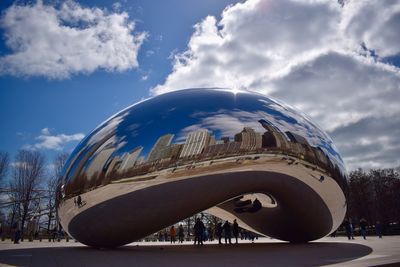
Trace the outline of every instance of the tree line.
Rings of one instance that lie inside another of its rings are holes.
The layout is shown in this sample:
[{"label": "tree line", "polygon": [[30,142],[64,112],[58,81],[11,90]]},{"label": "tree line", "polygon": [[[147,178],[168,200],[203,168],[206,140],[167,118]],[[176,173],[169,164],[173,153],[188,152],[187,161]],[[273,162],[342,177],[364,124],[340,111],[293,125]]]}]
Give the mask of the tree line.
[{"label": "tree line", "polygon": [[378,221],[382,225],[383,229],[387,233],[400,233],[400,175],[399,168],[388,168],[386,169],[372,169],[368,170],[358,169],[350,172],[346,190],[347,208],[347,218],[350,219],[357,225],[362,218],[366,219],[369,226],[374,227]]},{"label": "tree line", "polygon": [[55,194],[58,181],[61,175],[62,169],[69,154],[63,153],[57,154],[53,160],[48,162],[42,152],[30,150],[19,150],[16,154],[13,162],[7,152],[0,152],[0,224],[2,236],[9,236],[18,228],[21,232],[22,236],[28,236],[44,232],[48,234],[54,229],[58,227],[56,220]]}]

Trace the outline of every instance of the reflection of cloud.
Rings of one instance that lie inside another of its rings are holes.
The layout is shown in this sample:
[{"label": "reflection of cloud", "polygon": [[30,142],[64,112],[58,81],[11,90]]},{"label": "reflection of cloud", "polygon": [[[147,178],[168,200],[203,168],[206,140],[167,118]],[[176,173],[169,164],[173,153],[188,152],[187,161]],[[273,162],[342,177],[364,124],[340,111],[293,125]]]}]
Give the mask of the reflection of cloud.
[{"label": "reflection of cloud", "polygon": [[216,112],[198,112],[191,114],[191,117],[202,117],[199,123],[190,126],[182,129],[177,140],[184,140],[188,133],[199,130],[203,129],[207,129],[213,132],[213,134],[218,134],[220,137],[225,136],[233,137],[236,134],[243,130],[244,127],[251,127],[257,132],[263,133],[265,130],[258,122],[259,119],[264,118],[262,112],[256,112],[254,113],[240,110],[232,111],[224,110],[220,110]]},{"label": "reflection of cloud", "polygon": [[282,132],[289,131],[304,137],[311,146],[316,146],[320,147],[329,155],[334,158],[336,163],[342,166],[342,161],[336,151],[337,151],[329,137],[315,125],[311,123],[308,119],[299,115],[293,110],[288,107],[282,106],[276,102],[262,101],[266,108],[273,110],[270,114],[265,111],[258,111],[252,112],[241,110],[220,110],[216,112],[196,112],[191,114],[190,117],[199,118],[199,123],[191,125],[181,130],[176,141],[184,141],[187,135],[192,132],[204,129],[208,129],[220,137],[225,136],[232,137],[236,134],[242,131],[243,127],[252,127],[256,132],[263,133],[266,131],[258,121],[264,119],[270,122]]},{"label": "reflection of cloud", "polygon": [[[106,122],[102,124],[97,128],[89,135],[91,135],[87,143],[89,145],[97,143],[98,141],[103,139],[108,135],[111,133],[115,132],[118,126],[129,113],[130,112],[126,110],[107,120],[106,121]],[[135,129],[139,126],[133,126]]]}]

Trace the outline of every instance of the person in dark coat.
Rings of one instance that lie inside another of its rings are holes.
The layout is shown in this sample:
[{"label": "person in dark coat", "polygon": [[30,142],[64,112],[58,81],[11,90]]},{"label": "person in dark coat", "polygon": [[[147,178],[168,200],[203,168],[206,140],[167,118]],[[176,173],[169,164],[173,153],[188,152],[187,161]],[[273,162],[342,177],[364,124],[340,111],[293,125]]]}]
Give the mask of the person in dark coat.
[{"label": "person in dark coat", "polygon": [[346,231],[347,238],[350,240],[351,238],[351,233],[350,224],[348,219],[344,219],[343,224],[344,224],[344,228]]},{"label": "person in dark coat", "polygon": [[203,245],[203,237],[204,227],[205,229],[203,222],[199,219],[201,218],[197,218],[196,222],[194,226],[195,238],[194,243],[196,246],[196,241],[198,245]]},{"label": "person in dark coat", "polygon": [[366,227],[367,229],[367,222],[363,217],[360,221],[359,226],[360,226],[361,234],[363,237],[363,239],[366,239],[367,232]]},{"label": "person in dark coat", "polygon": [[239,227],[236,219],[235,218],[233,225],[233,234],[236,240],[236,244],[238,243],[239,229]]},{"label": "person in dark coat", "polygon": [[77,199],[77,203],[78,207],[81,207],[82,205],[82,199],[80,195],[78,195]]},{"label": "person in dark coat", "polygon": [[346,234],[349,240],[352,239],[354,239],[353,234],[353,229],[351,221],[349,219],[345,219],[343,223],[345,228]]},{"label": "person in dark coat", "polygon": [[178,234],[179,242],[182,243],[183,243],[184,237],[184,230],[182,225],[181,223],[178,229]]},{"label": "person in dark coat", "polygon": [[226,221],[223,226],[224,233],[225,237],[225,243],[226,245],[228,240],[229,240],[229,244],[233,244],[231,242],[231,227],[228,221]]},{"label": "person in dark coat", "polygon": [[380,222],[381,221],[377,221],[375,226],[375,230],[378,237],[381,238],[382,238],[382,226]]},{"label": "person in dark coat", "polygon": [[223,231],[222,227],[222,223],[220,221],[216,226],[216,228],[215,233],[218,239],[220,245],[221,244],[222,244],[221,240],[222,236],[222,231]]}]

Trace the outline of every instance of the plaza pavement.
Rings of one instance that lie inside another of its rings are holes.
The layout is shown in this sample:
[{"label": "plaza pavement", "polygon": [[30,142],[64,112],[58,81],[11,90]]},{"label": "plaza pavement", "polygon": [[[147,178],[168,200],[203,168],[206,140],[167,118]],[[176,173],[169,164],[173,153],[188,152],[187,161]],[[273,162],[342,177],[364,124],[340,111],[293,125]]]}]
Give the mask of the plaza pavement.
[{"label": "plaza pavement", "polygon": [[400,236],[385,236],[381,239],[374,237],[367,237],[366,241],[357,236],[355,240],[348,241],[345,237],[331,238],[327,237],[307,244],[291,244],[267,238],[262,238],[252,243],[244,240],[237,245],[219,245],[215,242],[208,242],[203,246],[199,247],[187,242],[181,245],[174,245],[164,242],[137,242],[117,249],[97,250],[73,241],[67,242],[63,241],[54,243],[46,241],[23,242],[19,244],[13,244],[9,241],[0,241],[0,266],[30,266],[34,267],[59,266],[80,266],[85,267],[96,266],[109,266],[113,267],[124,266],[244,266],[339,266],[347,267],[354,266],[400,266]]}]

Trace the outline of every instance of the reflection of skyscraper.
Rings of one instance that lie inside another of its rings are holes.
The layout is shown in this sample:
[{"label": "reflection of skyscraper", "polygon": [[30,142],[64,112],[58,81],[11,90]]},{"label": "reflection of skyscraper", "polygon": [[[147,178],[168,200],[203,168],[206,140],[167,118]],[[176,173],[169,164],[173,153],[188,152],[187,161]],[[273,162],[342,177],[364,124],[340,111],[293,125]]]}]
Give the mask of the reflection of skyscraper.
[{"label": "reflection of skyscraper", "polygon": [[317,147],[313,148],[313,149],[319,163],[324,166],[326,166],[328,164],[328,160],[329,160],[327,156],[323,150],[319,147]]},{"label": "reflection of skyscraper", "polygon": [[241,144],[240,149],[249,151],[250,150],[254,150],[262,147],[262,138],[260,133],[255,132],[253,128],[248,127],[244,127],[244,129],[239,133],[235,135],[235,141],[240,142],[241,142]]},{"label": "reflection of skyscraper", "polygon": [[172,140],[174,136],[173,134],[168,134],[161,136],[154,145],[151,150],[148,157],[148,161],[154,161],[162,158],[162,154],[166,152],[162,151],[168,146],[170,145]]},{"label": "reflection of skyscraper", "polygon": [[107,167],[106,176],[109,176],[115,169],[117,165],[120,161],[121,160],[120,157],[117,156],[113,158],[112,159],[109,163]]},{"label": "reflection of skyscraper", "polygon": [[94,173],[103,171],[104,166],[107,161],[116,148],[113,144],[107,144],[101,151],[94,155],[94,158],[92,159],[90,164],[86,171],[87,177],[92,180]]},{"label": "reflection of skyscraper", "polygon": [[303,137],[295,133],[294,133],[287,131],[285,133],[289,138],[291,142],[290,144],[291,146],[291,150],[296,153],[299,154],[300,157],[304,159],[306,155],[307,156],[309,157],[308,160],[310,160],[310,158],[315,158],[315,154],[310,150],[310,146],[307,140]]},{"label": "reflection of skyscraper", "polygon": [[229,137],[221,137],[221,140],[224,142],[222,143],[227,143],[231,140],[230,139]]},{"label": "reflection of skyscraper", "polygon": [[201,130],[195,132],[189,133],[189,134],[184,145],[180,154],[180,158],[193,156],[202,153],[203,149],[209,144],[210,136],[209,132],[206,130]]},{"label": "reflection of skyscraper", "polygon": [[68,176],[73,175],[73,177],[80,175],[85,165],[90,157],[104,144],[109,141],[114,133],[112,132],[111,132],[99,140],[94,144],[90,146],[86,146],[75,158],[74,161],[78,158],[80,158],[79,163],[74,169],[73,165],[70,165],[67,170],[66,173],[68,173]]},{"label": "reflection of skyscraper", "polygon": [[289,132],[291,131],[287,131],[285,132],[288,137],[289,137],[290,141],[296,143],[300,143],[300,144],[309,146],[309,144],[307,140],[302,136],[299,135],[295,133]]},{"label": "reflection of skyscraper", "polygon": [[204,150],[204,155],[208,157],[223,155],[227,155],[239,153],[241,145],[241,142],[231,142],[223,143],[224,142],[213,145],[207,146]]},{"label": "reflection of skyscraper", "polygon": [[279,129],[263,119],[262,119],[258,121],[267,132],[264,133],[262,139],[262,147],[275,147],[283,149],[285,149],[289,147],[288,141],[285,136],[284,133],[279,130]]},{"label": "reflection of skyscraper", "polygon": [[140,156],[137,160],[136,164],[138,165],[144,163],[145,161],[145,157],[144,156]]},{"label": "reflection of skyscraper", "polygon": [[162,149],[161,153],[160,151],[160,155],[159,159],[163,160],[167,160],[176,159],[179,157],[183,144],[172,144]]},{"label": "reflection of skyscraper", "polygon": [[119,169],[119,172],[122,172],[127,170],[131,168],[135,165],[136,161],[140,154],[143,149],[143,147],[142,146],[138,146],[128,153],[124,158]]}]

